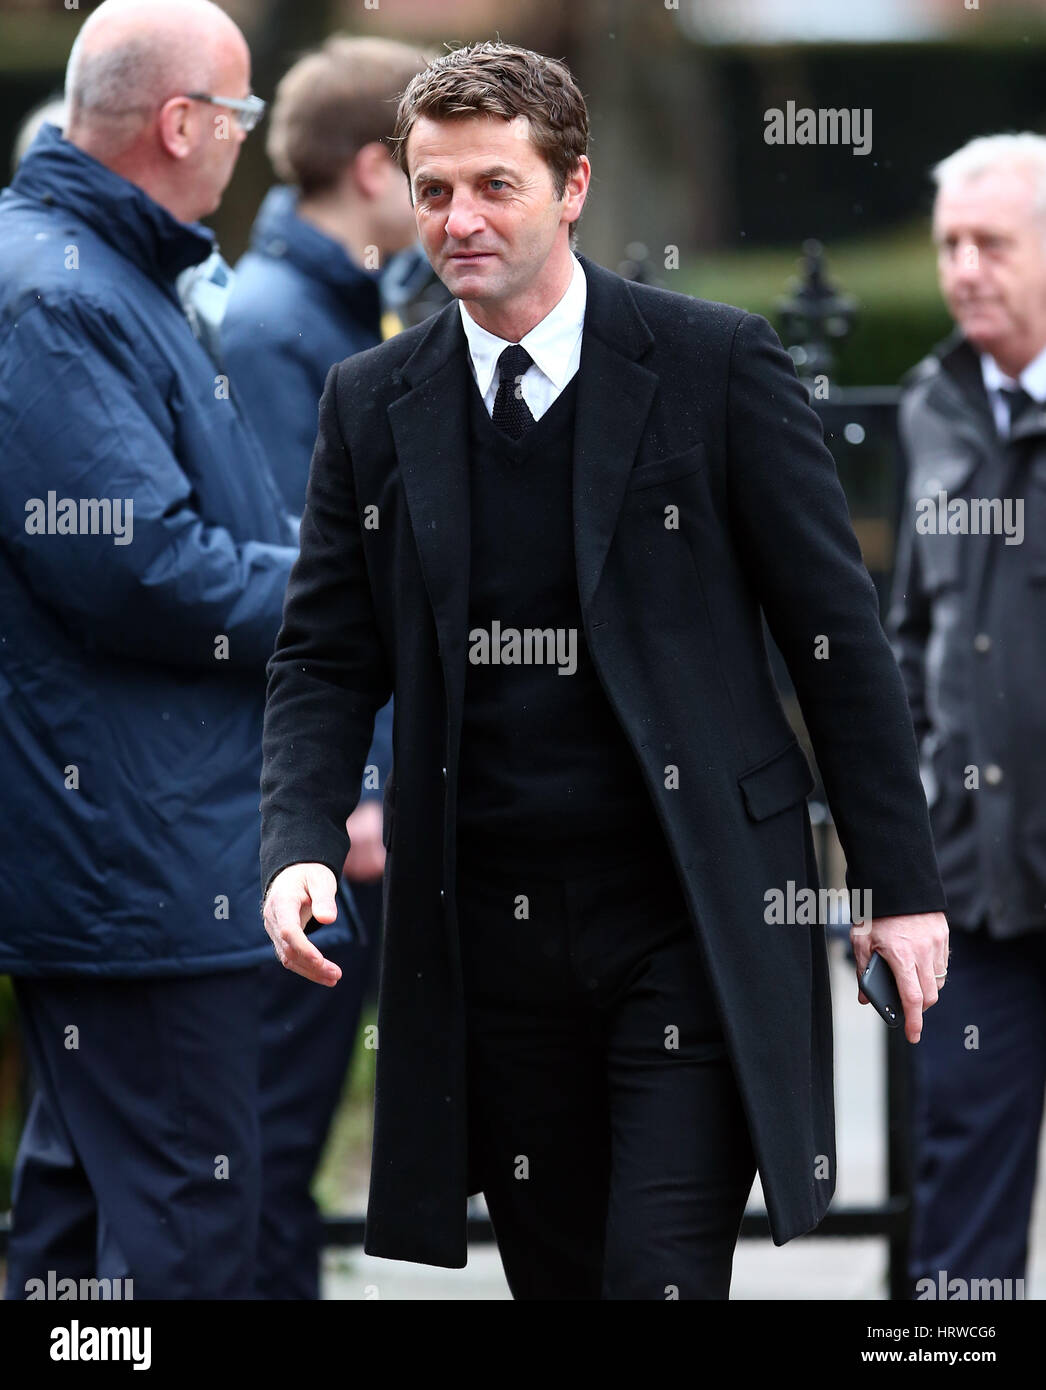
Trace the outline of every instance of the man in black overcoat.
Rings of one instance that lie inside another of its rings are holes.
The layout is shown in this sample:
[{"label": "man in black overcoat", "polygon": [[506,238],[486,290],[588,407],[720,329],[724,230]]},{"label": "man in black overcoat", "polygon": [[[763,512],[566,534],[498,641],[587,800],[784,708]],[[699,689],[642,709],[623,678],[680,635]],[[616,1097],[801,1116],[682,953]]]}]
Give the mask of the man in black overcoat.
[{"label": "man in black overcoat", "polygon": [[310,921],[328,922],[375,713],[395,693],[394,772],[385,794],[385,933],[380,986],[375,1125],[365,1251],[379,1256],[457,1267],[466,1264],[466,1196],[483,1190],[515,1298],[725,1298],[742,1211],[758,1165],[777,1244],[813,1228],[835,1190],[831,1009],[823,915],[806,907],[818,880],[805,798],[814,783],[773,684],[763,637],[763,613],[791,671],[847,858],[849,887],[870,910],[853,934],[859,970],[878,949],[897,975],[912,1043],[947,971],[947,926],[906,699],[818,421],[769,323],[742,310],[628,282],[571,250],[590,178],[584,101],[565,65],[508,44],[480,44],[438,57],[403,92],[394,137],[429,260],[456,300],[430,320],[331,369],[324,393],[296,564],[269,678],[262,791],[265,925],[285,966],[329,987],[340,973],[306,938]]}]

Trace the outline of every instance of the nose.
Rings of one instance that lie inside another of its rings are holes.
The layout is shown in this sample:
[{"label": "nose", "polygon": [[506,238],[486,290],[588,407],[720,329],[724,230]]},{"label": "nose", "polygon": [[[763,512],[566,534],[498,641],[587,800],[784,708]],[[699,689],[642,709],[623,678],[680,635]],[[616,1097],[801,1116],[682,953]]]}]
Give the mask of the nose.
[{"label": "nose", "polygon": [[446,235],[456,240],[463,241],[483,227],[483,218],[467,190],[453,190],[451,205],[445,226]]},{"label": "nose", "polygon": [[971,238],[961,238],[957,243],[952,253],[949,268],[951,276],[955,281],[967,284],[975,282],[980,277],[980,258],[977,243]]}]

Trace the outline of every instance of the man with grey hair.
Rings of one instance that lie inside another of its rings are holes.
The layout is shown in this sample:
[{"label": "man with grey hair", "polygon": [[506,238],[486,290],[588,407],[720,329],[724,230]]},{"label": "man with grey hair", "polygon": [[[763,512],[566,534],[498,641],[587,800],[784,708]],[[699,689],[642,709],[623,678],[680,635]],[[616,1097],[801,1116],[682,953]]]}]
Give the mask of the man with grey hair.
[{"label": "man with grey hair", "polygon": [[135,1299],[251,1297],[260,1190],[258,1117],[259,967],[269,950],[257,927],[257,804],[265,662],[273,647],[295,547],[292,529],[267,466],[223,376],[184,314],[177,281],[213,254],[213,237],[195,220],[215,211],[261,103],[250,95],[249,49],[233,21],[207,0],[104,0],[82,27],[69,60],[65,133],[45,124],[0,199],[0,452],[5,460],[0,486],[0,834],[7,859],[0,880],[0,972],[11,974],[35,1089],[16,1164],[6,1298],[36,1297],[56,1280],[118,1280]]},{"label": "man with grey hair", "polygon": [[889,627],[909,695],[953,934],[948,980],[915,1054],[917,1169],[910,1269],[915,1297],[936,1297],[941,1283],[1024,1279],[1046,1071],[1046,471],[1046,138],[1025,133],[977,138],[935,166],[934,230],[940,287],[958,331],[911,372],[901,407],[901,432],[910,465]]}]

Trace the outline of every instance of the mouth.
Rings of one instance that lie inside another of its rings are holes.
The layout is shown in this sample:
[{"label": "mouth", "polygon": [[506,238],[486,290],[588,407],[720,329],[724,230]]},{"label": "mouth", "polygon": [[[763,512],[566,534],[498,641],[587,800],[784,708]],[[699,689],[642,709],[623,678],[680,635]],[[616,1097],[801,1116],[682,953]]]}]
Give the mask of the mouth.
[{"label": "mouth", "polygon": [[491,257],[493,253],[485,252],[464,252],[462,253],[452,253],[448,259],[458,264],[463,265],[474,264]]}]

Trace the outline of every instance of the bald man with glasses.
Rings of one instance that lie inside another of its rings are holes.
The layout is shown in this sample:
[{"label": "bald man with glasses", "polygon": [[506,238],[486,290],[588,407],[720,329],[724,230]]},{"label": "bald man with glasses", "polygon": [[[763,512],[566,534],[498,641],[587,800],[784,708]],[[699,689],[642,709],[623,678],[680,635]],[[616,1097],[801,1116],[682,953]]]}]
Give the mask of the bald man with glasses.
[{"label": "bald man with glasses", "polygon": [[234,22],[207,0],[105,0],[84,24],[69,56],[65,134],[45,124],[0,201],[0,455],[0,780],[3,784],[0,973],[11,974],[35,1088],[16,1163],[6,1298],[43,1298],[56,1280],[118,1280],[124,1299],[251,1298],[261,1191],[258,1085],[260,965],[272,952],[257,922],[258,797],[265,663],[273,647],[297,539],[266,461],[244,420],[185,287],[215,255],[213,237],[197,221],[217,209],[245,137],[265,108],[250,92],[250,52]]}]

